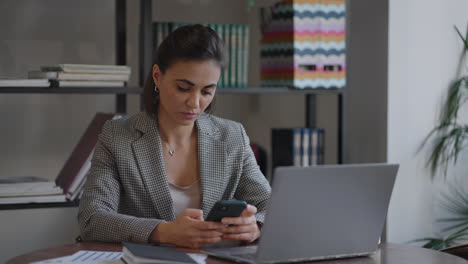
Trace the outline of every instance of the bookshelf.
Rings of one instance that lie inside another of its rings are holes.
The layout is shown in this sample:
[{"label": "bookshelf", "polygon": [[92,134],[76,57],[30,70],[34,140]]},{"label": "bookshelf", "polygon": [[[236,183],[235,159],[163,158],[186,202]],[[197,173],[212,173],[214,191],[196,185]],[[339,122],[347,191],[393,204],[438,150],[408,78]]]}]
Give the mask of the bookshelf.
[{"label": "bookshelf", "polygon": [[0,211],[3,210],[13,210],[30,209],[51,208],[57,208],[74,207],[78,207],[79,203],[80,202],[76,200],[74,201],[65,202],[51,203],[30,203],[10,204],[1,204],[0,207]]},{"label": "bookshelf", "polygon": [[216,91],[221,94],[285,94],[308,95],[334,94],[338,95],[343,93],[342,89],[327,88],[311,89],[307,89],[303,90],[299,89],[293,89],[285,87],[248,87],[246,88],[220,88]]},{"label": "bookshelf", "polygon": [[[147,74],[151,69],[151,56],[147,55],[152,53],[152,0],[140,0],[140,37],[139,41],[140,46],[139,63],[140,67],[139,74],[139,83],[140,87],[124,87],[120,88],[110,87],[61,87],[57,88],[49,87],[0,87],[0,94],[62,94],[66,95],[79,94],[113,94],[116,98],[116,112],[123,113],[127,112],[126,102],[128,94],[141,94],[143,91],[143,83]],[[338,163],[342,163],[342,145],[341,141],[342,133],[342,106],[344,89],[314,89],[306,90],[292,89],[285,87],[249,87],[245,88],[219,88],[217,93],[221,94],[244,95],[276,95],[280,96],[285,94],[303,96],[305,101],[305,127],[315,127],[315,122],[316,104],[317,96],[327,94],[335,95],[339,98],[338,125]],[[126,0],[116,0],[115,3],[115,56],[117,65],[126,65],[126,51],[127,47],[126,26]],[[0,209],[29,208],[72,206],[76,206],[78,203],[47,203],[41,204],[20,205],[0,205]]]},{"label": "bookshelf", "polygon": [[25,93],[32,94],[115,94],[119,95],[134,94],[138,94],[142,93],[143,89],[141,88],[136,88],[124,87],[120,88],[112,87],[60,87],[56,88],[48,87],[0,87],[0,93],[21,94]]},{"label": "bookshelf", "polygon": [[[217,90],[217,94],[248,95],[299,95],[304,96],[305,104],[305,127],[310,128],[316,127],[317,99],[318,95],[333,95],[337,96],[337,151],[337,163],[342,164],[344,155],[343,150],[344,120],[343,118],[344,114],[345,88],[326,88],[304,89],[293,89],[286,87],[224,87]],[[152,67],[151,57],[146,54],[152,54],[152,39],[153,29],[152,27],[153,1],[149,0],[140,0],[140,12],[139,39],[140,55],[139,59],[140,85],[142,86],[145,79]]]},{"label": "bookshelf", "polygon": [[[137,87],[124,87],[120,88],[112,87],[59,87],[55,88],[49,87],[0,87],[0,93],[6,93],[19,94],[23,93],[50,94],[140,94],[143,92],[143,88]],[[307,90],[293,89],[285,87],[249,87],[245,88],[218,88],[216,93],[223,94],[288,94],[307,95],[334,94],[338,95],[343,93],[342,89],[314,89]]]},{"label": "bookshelf", "polygon": [[[0,94],[61,94],[65,95],[88,94],[106,94],[115,95],[115,106],[116,112],[125,114],[127,111],[127,95],[132,94],[141,94],[144,89],[137,87],[0,87]],[[126,0],[115,0],[115,65],[126,65]],[[45,208],[57,208],[76,207],[79,205],[79,201],[75,200],[76,201],[58,202],[48,202],[8,204],[0,204],[0,210],[36,209]]]}]

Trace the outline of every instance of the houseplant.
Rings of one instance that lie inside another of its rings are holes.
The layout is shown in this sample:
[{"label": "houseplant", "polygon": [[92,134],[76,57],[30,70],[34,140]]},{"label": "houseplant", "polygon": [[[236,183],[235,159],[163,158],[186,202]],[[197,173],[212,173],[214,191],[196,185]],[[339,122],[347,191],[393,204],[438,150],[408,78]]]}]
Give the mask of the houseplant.
[{"label": "houseplant", "polygon": [[[441,171],[445,180],[446,178],[448,165],[457,163],[460,154],[464,149],[468,141],[468,124],[459,121],[459,111],[463,105],[468,99],[468,68],[467,64],[468,44],[468,28],[464,37],[459,29],[455,26],[455,30],[463,42],[463,48],[459,62],[457,72],[457,77],[449,87],[447,93],[447,97],[441,111],[440,122],[429,134],[424,141],[422,146],[432,143],[431,148],[432,150],[426,165],[430,168],[432,178],[433,180],[437,172]],[[442,193],[442,206],[454,217],[450,217],[439,219],[438,221],[449,223],[448,227],[441,231],[449,234],[441,238],[428,237],[416,240],[425,242],[423,247],[436,249],[440,249],[456,245],[462,243],[466,243],[466,239],[468,235],[468,195],[461,185],[453,184],[449,184],[447,192]]]}]

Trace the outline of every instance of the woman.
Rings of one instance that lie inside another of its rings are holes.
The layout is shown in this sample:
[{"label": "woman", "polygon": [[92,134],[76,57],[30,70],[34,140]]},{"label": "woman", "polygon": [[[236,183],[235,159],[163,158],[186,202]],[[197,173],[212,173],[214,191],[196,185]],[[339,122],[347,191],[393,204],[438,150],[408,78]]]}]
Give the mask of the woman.
[{"label": "woman", "polygon": [[[90,172],[81,201],[78,215],[82,239],[87,240],[112,241],[116,242],[125,241],[166,243],[195,248],[224,240],[255,241],[260,235],[260,226],[263,222],[267,202],[271,190],[267,181],[260,171],[249,145],[249,140],[241,124],[216,117],[208,114],[216,92],[216,85],[226,64],[226,53],[222,41],[212,29],[199,25],[180,27],[163,41],[155,54],[153,68],[145,86],[144,96],[146,111],[127,119],[110,121],[105,124],[96,147]],[[203,221],[215,202],[224,199],[245,200],[249,204],[240,217],[224,218],[221,223]]]}]

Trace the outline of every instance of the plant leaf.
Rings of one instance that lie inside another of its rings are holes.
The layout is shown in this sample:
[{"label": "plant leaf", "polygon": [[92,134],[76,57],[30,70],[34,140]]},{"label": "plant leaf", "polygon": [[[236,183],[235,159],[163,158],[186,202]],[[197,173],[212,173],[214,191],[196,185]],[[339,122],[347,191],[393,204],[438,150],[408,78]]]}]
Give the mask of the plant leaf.
[{"label": "plant leaf", "polygon": [[463,36],[459,30],[456,26],[455,27],[454,25],[455,29],[462,40],[464,44],[465,48],[465,50],[468,50],[468,31],[467,33],[467,37],[463,37]]},{"label": "plant leaf", "polygon": [[[423,146],[427,145],[430,140],[433,142],[432,151],[427,161],[426,166],[430,168],[431,179],[434,179],[436,172],[441,169],[445,180],[447,176],[448,165],[451,163],[456,164],[460,153],[465,147],[465,142],[468,137],[468,127],[457,124],[458,113],[463,104],[468,100],[468,97],[462,93],[462,88],[468,89],[468,76],[462,76],[462,77],[454,81],[448,88],[446,101],[441,111],[439,123],[426,137],[418,148],[418,153],[422,150]],[[464,50],[462,56],[464,56],[468,50],[468,30],[465,38],[456,26],[454,27],[457,33],[464,43]]]}]

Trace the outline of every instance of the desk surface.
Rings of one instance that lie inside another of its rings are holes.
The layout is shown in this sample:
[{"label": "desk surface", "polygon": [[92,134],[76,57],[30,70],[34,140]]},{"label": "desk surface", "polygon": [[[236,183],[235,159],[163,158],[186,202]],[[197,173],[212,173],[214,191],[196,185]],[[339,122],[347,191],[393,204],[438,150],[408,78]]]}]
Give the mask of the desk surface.
[{"label": "desk surface", "polygon": [[[348,264],[378,264],[409,263],[416,264],[439,263],[464,264],[468,264],[468,261],[458,257],[437,251],[411,246],[385,243],[380,245],[380,249],[375,253],[370,256],[336,260],[314,262],[312,263],[329,264],[345,263]],[[20,264],[52,258],[70,255],[80,250],[116,251],[121,251],[122,247],[121,244],[113,243],[89,242],[82,242],[84,243],[69,244],[46,249],[40,250],[16,257],[8,261],[7,264]],[[208,264],[225,263],[229,262],[210,257],[207,261]],[[191,250],[183,249],[187,252],[199,252],[196,250]]]}]

